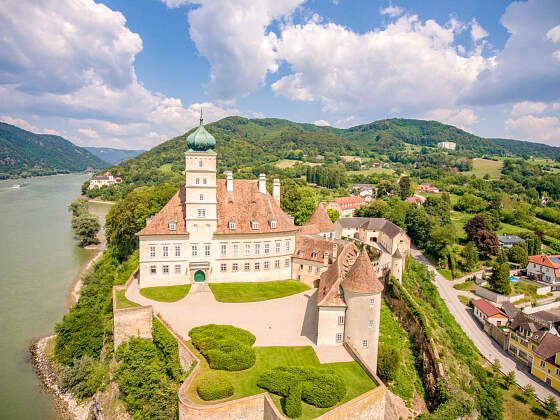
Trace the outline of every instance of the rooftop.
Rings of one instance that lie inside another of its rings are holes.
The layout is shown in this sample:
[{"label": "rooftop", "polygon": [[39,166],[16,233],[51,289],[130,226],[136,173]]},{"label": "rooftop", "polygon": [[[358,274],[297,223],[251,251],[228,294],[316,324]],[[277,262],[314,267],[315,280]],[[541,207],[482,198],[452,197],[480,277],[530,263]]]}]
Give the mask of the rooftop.
[{"label": "rooftop", "polygon": [[507,316],[503,311],[496,307],[486,300],[484,299],[477,299],[472,302],[475,307],[476,307],[487,316],[490,317],[498,315],[503,315],[501,316],[507,317]]},{"label": "rooftop", "polygon": [[399,234],[399,233],[403,232],[401,228],[395,224],[386,219],[382,218],[353,217],[352,217],[343,217],[345,218],[340,218],[335,222],[340,224],[344,228],[362,228],[367,230],[382,231],[387,235],[392,238]]},{"label": "rooftop", "polygon": [[304,233],[335,232],[335,226],[328,215],[326,210],[320,202],[310,218],[304,225],[305,226]]},{"label": "rooftop", "polygon": [[544,360],[548,361],[550,363],[555,364],[555,356],[557,352],[560,352],[560,337],[552,333],[546,333],[536,350],[534,352],[537,356]]}]

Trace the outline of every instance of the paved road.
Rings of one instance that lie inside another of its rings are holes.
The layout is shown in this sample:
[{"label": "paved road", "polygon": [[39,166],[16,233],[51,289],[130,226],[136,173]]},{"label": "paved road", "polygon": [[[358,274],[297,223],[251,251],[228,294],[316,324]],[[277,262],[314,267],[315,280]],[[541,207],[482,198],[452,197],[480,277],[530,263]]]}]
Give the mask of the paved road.
[{"label": "paved road", "polygon": [[435,276],[435,283],[440,295],[446,304],[451,313],[464,331],[487,360],[493,363],[496,359],[499,361],[502,372],[507,373],[513,370],[518,384],[523,387],[530,384],[534,387],[537,395],[543,400],[552,394],[560,402],[560,395],[530,374],[527,367],[521,363],[516,361],[505,352],[492,338],[487,335],[471,313],[473,313],[458,300],[457,296],[462,293],[453,288],[454,283],[444,278],[422,254],[418,249],[412,249],[411,253],[413,257],[427,266],[430,271],[434,272]]}]

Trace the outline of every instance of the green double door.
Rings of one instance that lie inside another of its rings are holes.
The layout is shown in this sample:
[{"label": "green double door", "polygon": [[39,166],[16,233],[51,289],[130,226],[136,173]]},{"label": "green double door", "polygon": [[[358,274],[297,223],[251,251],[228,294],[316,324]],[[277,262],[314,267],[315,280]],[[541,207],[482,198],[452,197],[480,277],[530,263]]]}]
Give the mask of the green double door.
[{"label": "green double door", "polygon": [[199,270],[200,271],[195,272],[194,279],[195,282],[204,282],[205,280],[205,275],[203,271]]}]

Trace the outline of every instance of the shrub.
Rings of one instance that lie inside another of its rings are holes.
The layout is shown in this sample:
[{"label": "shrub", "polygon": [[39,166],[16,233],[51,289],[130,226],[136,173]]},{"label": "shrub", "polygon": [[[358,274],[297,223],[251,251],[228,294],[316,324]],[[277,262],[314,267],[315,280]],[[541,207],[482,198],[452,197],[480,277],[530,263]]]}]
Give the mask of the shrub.
[{"label": "shrub", "polygon": [[377,365],[378,374],[384,379],[388,381],[394,381],[398,373],[400,367],[401,359],[399,354],[397,350],[393,347],[384,343],[380,343],[378,349],[378,367]]},{"label": "shrub", "polygon": [[161,353],[166,366],[166,372],[169,377],[178,382],[182,381],[184,377],[184,373],[179,361],[178,342],[162,323],[154,317],[152,322],[153,326],[153,342]]},{"label": "shrub", "polygon": [[251,346],[255,341],[255,336],[248,331],[228,325],[220,325],[211,324],[194,328],[188,331],[194,345],[208,361],[209,365],[212,369],[234,371],[244,370],[254,366],[256,359],[256,355],[254,350]]},{"label": "shrub", "polygon": [[302,393],[302,382],[297,382],[292,384],[285,402],[284,410],[286,415],[291,418],[296,418],[301,416],[302,412],[302,405],[301,401]]},{"label": "shrub", "polygon": [[210,372],[200,378],[197,387],[197,392],[202,399],[206,401],[215,400],[225,398],[233,395],[234,389],[230,380],[222,374],[217,372]]},{"label": "shrub", "polygon": [[61,374],[59,380],[59,385],[64,391],[73,393],[77,398],[87,398],[92,396],[107,382],[108,376],[108,366],[96,360],[89,356],[85,356],[80,359],[76,359],[72,366],[61,365]]}]

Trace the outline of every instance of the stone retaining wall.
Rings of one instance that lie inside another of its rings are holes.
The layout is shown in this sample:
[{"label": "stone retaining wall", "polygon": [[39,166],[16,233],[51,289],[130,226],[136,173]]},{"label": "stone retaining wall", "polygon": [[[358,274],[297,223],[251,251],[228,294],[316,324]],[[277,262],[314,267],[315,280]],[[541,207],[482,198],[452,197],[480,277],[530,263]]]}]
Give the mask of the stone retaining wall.
[{"label": "stone retaining wall", "polygon": [[501,329],[496,326],[485,320],[483,324],[484,331],[489,335],[507,352],[509,345],[509,336]]},{"label": "stone retaining wall", "polygon": [[497,293],[485,288],[481,285],[476,285],[475,293],[480,296],[488,300],[496,303],[501,304],[508,301],[511,302],[515,302],[516,300],[523,299],[524,295],[522,294],[514,296],[507,296]]}]

